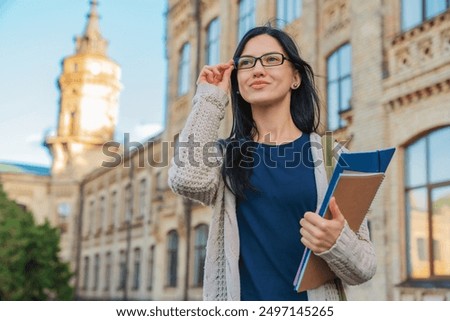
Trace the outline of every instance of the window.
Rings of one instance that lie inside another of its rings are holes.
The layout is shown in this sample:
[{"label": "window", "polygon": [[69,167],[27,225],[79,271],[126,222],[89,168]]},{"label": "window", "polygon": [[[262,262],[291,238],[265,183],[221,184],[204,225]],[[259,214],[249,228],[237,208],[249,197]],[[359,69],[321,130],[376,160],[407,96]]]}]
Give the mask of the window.
[{"label": "window", "polygon": [[279,28],[283,28],[286,25],[292,22],[301,16],[302,8],[302,0],[277,0],[277,21]]},{"label": "window", "polygon": [[141,258],[141,252],[140,248],[135,248],[134,253],[134,258],[133,285],[133,289],[135,290],[139,289],[140,281]]},{"label": "window", "polygon": [[89,284],[89,257],[87,256],[85,257],[84,258],[84,274],[83,285],[83,289],[87,289]]},{"label": "window", "polygon": [[94,291],[97,290],[99,281],[100,265],[100,258],[99,254],[96,254],[94,258],[94,280],[93,289]]},{"label": "window", "polygon": [[177,287],[177,282],[178,248],[178,235],[177,231],[173,230],[168,233],[167,256],[167,287]]},{"label": "window", "polygon": [[126,266],[126,255],[125,251],[122,250],[120,253],[119,270],[119,284],[118,289],[121,290],[125,288],[126,280],[126,273],[127,275]]},{"label": "window", "polygon": [[125,215],[124,220],[127,222],[129,222],[132,214],[132,186],[131,184],[127,184],[127,185],[125,188]]},{"label": "window", "polygon": [[189,88],[190,77],[190,45],[189,43],[185,43],[182,48],[180,54],[180,58],[178,72],[178,95],[180,96],[184,95],[188,92]]},{"label": "window", "polygon": [[107,291],[110,289],[111,277],[111,272],[112,264],[111,266],[112,261],[111,252],[107,252],[109,253],[106,253],[105,262],[105,285],[104,290]]},{"label": "window", "polygon": [[217,65],[220,61],[220,25],[219,20],[220,19],[216,18],[211,21],[207,29],[206,50],[206,65]]},{"label": "window", "polygon": [[206,254],[206,246],[208,234],[208,227],[205,223],[196,227],[195,232],[195,238],[194,261],[194,286],[199,287],[203,286],[204,265]]},{"label": "window", "polygon": [[154,270],[155,251],[155,245],[152,245],[150,248],[148,264],[148,281],[147,287],[150,292],[153,288]]},{"label": "window", "polygon": [[57,208],[58,216],[60,219],[65,220],[71,213],[71,208],[70,204],[66,202],[61,202],[63,203],[59,203]]},{"label": "window", "polygon": [[144,218],[147,210],[147,181],[144,177],[144,179],[141,179],[139,186],[139,209],[140,217]]},{"label": "window", "polygon": [[97,229],[98,231],[103,229],[104,221],[105,223],[106,207],[105,209],[106,204],[106,200],[105,196],[101,196],[99,203],[98,215],[97,222]]},{"label": "window", "polygon": [[446,0],[402,0],[401,21],[402,31],[405,31],[414,27],[422,23],[427,20],[432,18],[442,13],[448,9],[450,4],[450,1]]},{"label": "window", "polygon": [[90,235],[94,229],[95,223],[95,202],[93,199],[89,204],[89,208],[88,217],[86,221],[87,225],[86,227],[87,235]]},{"label": "window", "polygon": [[328,129],[333,131],[346,125],[345,121],[340,117],[341,112],[345,111],[351,108],[350,101],[352,94],[351,63],[351,44],[345,44],[332,53],[327,60],[327,95],[328,117]]},{"label": "window", "polygon": [[241,0],[239,3],[239,9],[238,32],[238,41],[242,38],[247,31],[255,26],[255,0]]},{"label": "window", "polygon": [[450,277],[450,253],[441,249],[450,248],[450,172],[448,168],[448,161],[450,157],[450,150],[447,145],[450,140],[450,126],[435,131],[409,145],[405,151],[405,189],[406,211],[406,237],[407,269],[408,277],[412,279],[428,279]]},{"label": "window", "polygon": [[111,209],[110,214],[108,218],[108,226],[112,226],[116,225],[116,226],[120,225],[118,223],[119,218],[118,215],[118,200],[117,191],[113,191],[111,194]]}]

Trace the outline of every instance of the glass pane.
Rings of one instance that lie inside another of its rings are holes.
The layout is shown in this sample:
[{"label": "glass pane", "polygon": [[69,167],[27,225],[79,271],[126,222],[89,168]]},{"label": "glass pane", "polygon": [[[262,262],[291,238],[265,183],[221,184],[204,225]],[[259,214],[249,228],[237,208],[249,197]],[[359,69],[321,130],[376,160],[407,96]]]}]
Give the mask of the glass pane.
[{"label": "glass pane", "polygon": [[345,110],[349,108],[350,108],[350,101],[352,93],[352,89],[351,86],[352,86],[351,79],[352,78],[348,77],[344,79],[343,79],[340,84],[341,85],[340,98],[340,110]]},{"label": "glass pane", "polygon": [[408,264],[408,271],[410,276],[414,278],[426,278],[430,276],[429,249],[428,251],[429,237],[427,199],[427,192],[426,188],[411,190],[406,194],[407,220],[407,242]]},{"label": "glass pane", "polygon": [[450,159],[450,149],[449,145],[450,139],[450,127],[447,127],[436,131],[429,136],[430,166],[430,183],[442,182],[443,181],[450,180],[450,171],[449,167]]},{"label": "glass pane", "polygon": [[339,51],[339,59],[340,59],[339,63],[340,67],[339,74],[340,77],[344,77],[351,74],[351,46],[347,44],[347,45],[342,46]]},{"label": "glass pane", "polygon": [[207,43],[207,56],[206,54],[207,59],[206,63],[209,65],[214,65],[219,63],[219,37],[220,27],[218,19],[216,18],[211,22],[208,30]]},{"label": "glass pane", "polygon": [[337,52],[335,52],[328,58],[327,65],[327,74],[328,82],[333,82],[331,81],[337,80],[338,76],[338,63],[337,59],[338,57]]},{"label": "glass pane", "polygon": [[327,102],[328,108],[328,129],[330,130],[334,130],[338,128],[339,128],[338,101],[339,101],[338,92],[338,84],[337,82],[333,82],[328,85],[327,99],[328,98]]},{"label": "glass pane", "polygon": [[180,63],[179,70],[179,84],[178,91],[179,95],[183,95],[183,94],[187,93],[189,86],[189,71],[190,63],[189,59],[190,51],[190,44],[188,43],[184,45],[182,50]]},{"label": "glass pane", "polygon": [[295,2],[295,6],[294,10],[295,14],[295,18],[299,18],[301,16],[302,10],[302,0],[296,0]]},{"label": "glass pane", "polygon": [[285,0],[277,0],[277,18],[281,20],[283,20],[278,22],[279,24],[284,25],[285,15],[284,7],[285,5]]},{"label": "glass pane", "polygon": [[402,0],[402,30],[404,31],[409,29],[421,23],[422,19],[422,0]]},{"label": "glass pane", "polygon": [[445,11],[446,9],[446,0],[426,0],[426,4],[425,8],[426,14],[426,19],[429,19]]},{"label": "glass pane", "polygon": [[406,187],[412,187],[426,184],[426,139],[420,139],[406,149],[405,162],[406,166]]},{"label": "glass pane", "polygon": [[293,21],[294,19],[294,5],[295,1],[293,0],[287,0],[287,7],[286,18],[288,22],[289,23]]},{"label": "glass pane", "polygon": [[432,205],[433,209],[432,222],[434,265],[434,274],[440,276],[450,276],[450,186],[437,188],[432,191]]}]

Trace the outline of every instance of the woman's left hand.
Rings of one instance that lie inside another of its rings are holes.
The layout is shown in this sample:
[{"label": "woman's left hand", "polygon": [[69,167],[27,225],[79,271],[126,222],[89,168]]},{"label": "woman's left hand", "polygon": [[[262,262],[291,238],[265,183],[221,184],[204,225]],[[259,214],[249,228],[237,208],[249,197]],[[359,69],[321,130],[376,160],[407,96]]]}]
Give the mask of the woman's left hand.
[{"label": "woman's left hand", "polygon": [[345,219],[342,213],[341,213],[334,197],[331,198],[329,206],[332,218],[328,220],[313,212],[306,212],[304,216],[300,221],[301,229],[300,227],[301,242],[315,253],[321,253],[330,249],[334,245],[342,230],[345,224]]}]

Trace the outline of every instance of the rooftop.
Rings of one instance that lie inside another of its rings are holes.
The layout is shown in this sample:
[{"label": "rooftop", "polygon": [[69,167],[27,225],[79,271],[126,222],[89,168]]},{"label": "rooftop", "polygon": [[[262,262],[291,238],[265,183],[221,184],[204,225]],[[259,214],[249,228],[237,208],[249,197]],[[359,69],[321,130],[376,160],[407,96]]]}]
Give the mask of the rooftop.
[{"label": "rooftop", "polygon": [[0,173],[17,173],[30,174],[44,176],[49,176],[50,174],[50,168],[44,166],[27,164],[12,162],[0,161]]}]

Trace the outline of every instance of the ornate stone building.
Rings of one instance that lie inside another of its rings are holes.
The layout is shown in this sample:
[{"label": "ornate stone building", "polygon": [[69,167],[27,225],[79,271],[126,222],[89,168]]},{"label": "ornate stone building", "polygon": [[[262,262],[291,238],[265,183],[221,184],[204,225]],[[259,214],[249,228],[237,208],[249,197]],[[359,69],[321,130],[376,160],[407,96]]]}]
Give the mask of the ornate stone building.
[{"label": "ornate stone building", "polygon": [[[450,157],[450,62],[450,13],[448,1],[418,0],[367,1],[351,0],[169,0],[166,15],[166,52],[168,63],[166,129],[161,135],[151,138],[147,143],[119,149],[113,144],[107,148],[109,156],[103,164],[98,152],[101,144],[111,138],[116,110],[115,100],[120,89],[119,68],[106,57],[104,52],[87,52],[88,48],[104,49],[102,36],[87,36],[91,23],[95,26],[95,6],[92,7],[84,38],[78,40],[77,53],[65,60],[61,79],[61,106],[58,135],[46,140],[54,158],[51,176],[30,178],[9,173],[0,173],[2,182],[10,196],[27,205],[38,217],[51,217],[56,225],[68,221],[63,233],[63,252],[77,270],[77,293],[80,298],[101,299],[172,300],[200,300],[201,296],[204,250],[211,210],[174,195],[167,186],[168,161],[173,154],[173,140],[180,131],[190,110],[198,72],[203,65],[229,60],[239,39],[250,27],[271,21],[294,36],[303,57],[313,67],[323,103],[322,130],[329,130],[338,140],[350,140],[349,148],[356,151],[395,146],[397,150],[383,185],[374,202],[369,217],[371,232],[378,256],[378,270],[373,280],[353,290],[353,296],[361,300],[450,300],[450,172],[446,167]],[[85,102],[99,107],[96,115],[103,121],[87,126],[89,118],[82,117],[85,94],[91,98]],[[227,137],[231,124],[231,114],[226,114],[220,134]],[[98,96],[88,95],[89,89],[99,85]],[[37,187],[33,190],[30,179]]]}]

